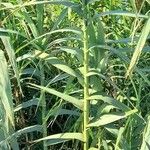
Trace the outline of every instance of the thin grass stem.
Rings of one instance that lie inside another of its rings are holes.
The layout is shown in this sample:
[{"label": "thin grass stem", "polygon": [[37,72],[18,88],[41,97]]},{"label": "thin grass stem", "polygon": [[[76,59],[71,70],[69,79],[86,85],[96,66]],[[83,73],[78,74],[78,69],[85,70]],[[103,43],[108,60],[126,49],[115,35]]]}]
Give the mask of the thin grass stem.
[{"label": "thin grass stem", "polygon": [[88,68],[89,58],[88,41],[87,24],[87,17],[88,19],[87,11],[87,7],[86,2],[87,1],[83,0],[83,11],[84,15],[83,30],[83,45],[84,59],[84,63],[83,61],[84,65],[84,124],[83,128],[84,142],[84,150],[88,150],[89,146],[88,140],[89,138],[88,133],[87,126],[89,122],[89,100],[88,102],[89,94],[89,83],[87,73],[88,75]]},{"label": "thin grass stem", "polygon": [[[41,90],[40,100],[42,103],[42,117],[43,131],[43,137],[46,137],[47,135],[47,123],[45,122],[46,110],[46,102],[45,95],[45,91]],[[41,60],[40,64],[40,68],[41,80],[41,85],[44,86],[45,77],[44,72],[44,68]],[[43,141],[43,148],[44,150],[48,150],[46,143],[46,141]]]}]

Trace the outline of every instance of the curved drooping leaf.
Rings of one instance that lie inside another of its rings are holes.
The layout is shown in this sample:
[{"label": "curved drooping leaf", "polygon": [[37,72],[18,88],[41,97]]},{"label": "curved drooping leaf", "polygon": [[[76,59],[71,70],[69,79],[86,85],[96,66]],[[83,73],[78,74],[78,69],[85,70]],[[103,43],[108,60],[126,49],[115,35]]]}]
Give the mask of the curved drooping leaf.
[{"label": "curved drooping leaf", "polygon": [[46,61],[54,66],[59,69],[75,77],[76,77],[76,72],[67,65],[67,64],[55,57],[51,57],[47,59],[46,60]]},{"label": "curved drooping leaf", "polygon": [[5,36],[3,35],[8,36],[8,34],[13,34],[20,35],[24,37],[26,36],[21,33],[17,31],[13,30],[6,29],[2,28],[0,28],[0,36]]},{"label": "curved drooping leaf", "polygon": [[42,52],[37,50],[34,52],[34,56],[44,60],[47,62],[45,63],[48,63],[63,71],[72,76],[77,77],[77,78],[80,82],[81,84],[83,81],[82,76],[76,71],[75,71],[71,68],[64,62],[56,57],[49,57],[49,54],[45,52]]},{"label": "curved drooping leaf", "polygon": [[72,2],[65,0],[56,0],[54,1],[32,1],[24,4],[24,6],[36,5],[45,4],[50,4],[59,5],[63,5],[69,7],[77,7],[80,5],[77,3]]},{"label": "curved drooping leaf", "polygon": [[[133,52],[135,50],[133,48],[125,47],[126,48],[121,48],[117,49],[119,53],[121,51],[123,53]],[[144,46],[142,51],[145,53],[148,52],[150,52],[150,46]]]},{"label": "curved drooping leaf", "polygon": [[[104,45],[96,45],[90,48],[91,49],[92,49],[96,47],[99,47],[104,48],[109,50],[114,54],[115,54],[122,60],[126,63],[129,64],[130,63],[130,59],[125,55],[116,49],[112,47]],[[135,71],[141,76],[148,85],[150,85],[150,82],[148,78],[147,79],[147,75],[146,77],[142,71],[137,68],[139,67],[135,67]]]},{"label": "curved drooping leaf", "polygon": [[57,33],[70,32],[78,35],[81,36],[81,32],[82,34],[81,30],[73,28],[65,28],[63,29],[59,29],[45,33],[35,38],[22,46],[17,49],[16,52],[18,52],[22,49],[26,47],[31,44],[32,44],[36,41],[37,41],[42,38],[47,36],[50,35]]},{"label": "curved drooping leaf", "polygon": [[[47,146],[53,144],[57,143],[64,142],[67,140],[71,140],[76,139],[77,140],[84,141],[83,138],[83,134],[81,133],[59,133],[61,134],[56,134],[45,137],[34,141],[34,143],[39,143],[37,142],[45,141],[46,139],[47,143]],[[55,143],[54,141],[55,139]]]},{"label": "curved drooping leaf", "polygon": [[16,58],[16,62],[18,62],[22,61],[26,59],[32,58],[33,56],[33,54],[32,53],[28,53],[23,55],[22,55]]},{"label": "curved drooping leaf", "polygon": [[100,16],[98,17],[109,15],[113,15],[120,16],[118,15],[122,16],[125,16],[137,18],[143,18],[148,19],[148,15],[146,15],[138,14],[126,11],[118,10],[113,10],[115,11],[111,11],[100,13],[101,14],[96,14],[95,17],[96,17]]},{"label": "curved drooping leaf", "polygon": [[36,125],[32,126],[26,127],[17,131],[8,137],[6,137],[8,138],[0,142],[0,146],[1,145],[8,141],[9,140],[14,139],[12,138],[16,138],[23,134],[32,132],[37,131],[38,132],[42,132],[42,125]]},{"label": "curved drooping leaf", "polygon": [[[2,2],[1,4],[2,8],[1,7],[0,11],[2,10],[6,10],[10,9],[13,10],[15,9],[17,11],[23,8],[24,6],[24,8],[29,6],[38,5],[36,6],[41,5],[45,5],[43,4],[48,5],[62,5],[66,7],[70,8],[79,15],[82,16],[83,16],[83,12],[81,6],[81,4],[80,3],[76,3],[65,0],[56,0],[52,1],[36,1],[26,2],[21,5],[22,4],[14,5],[13,4],[9,2],[10,3],[6,2]],[[61,16],[63,17],[63,13]]]},{"label": "curved drooping leaf", "polygon": [[[114,44],[120,43],[127,44],[131,42],[139,42],[137,41],[141,38],[138,36],[136,36],[132,38],[131,37],[127,38],[124,38],[115,40],[107,39],[106,42],[107,44],[111,44],[116,43]],[[150,39],[150,36],[147,36],[147,40]]]},{"label": "curved drooping leaf", "polygon": [[39,100],[36,98],[34,99],[32,99],[28,101],[22,103],[14,108],[14,112],[16,112],[24,108],[31,107],[29,106],[33,106],[36,105],[34,106],[38,105]]},{"label": "curved drooping leaf", "polygon": [[[36,58],[42,59],[48,63],[63,71],[64,72],[68,73],[63,75],[65,79],[68,75],[70,75],[76,77],[77,77],[81,84],[82,84],[83,80],[82,76],[80,75],[78,71],[75,71],[71,68],[64,62],[56,57],[49,57],[50,55],[48,53],[37,50],[35,50],[31,55],[31,53],[23,55],[23,56],[17,58],[17,61],[20,61],[25,59]],[[29,69],[25,70],[24,69],[23,74],[26,74],[27,72],[27,74],[32,72],[33,74],[31,75],[38,75],[39,77],[39,73],[35,70],[30,69],[28,70]],[[54,82],[53,79],[50,83]],[[68,48],[66,51],[69,50]],[[74,50],[73,50],[74,52],[76,51]],[[38,74],[35,73],[37,72]]]},{"label": "curved drooping leaf", "polygon": [[81,49],[77,48],[67,47],[62,46],[58,47],[55,47],[61,50],[62,51],[64,51],[71,54],[76,55],[79,57],[80,57],[81,61],[83,58],[83,53]]},{"label": "curved drooping leaf", "polygon": [[89,100],[101,100],[109,104],[114,106],[115,107],[124,111],[129,111],[130,109],[130,108],[126,106],[126,105],[122,103],[117,100],[114,99],[110,97],[99,95],[93,95],[89,97]]},{"label": "curved drooping leaf", "polygon": [[60,115],[64,115],[77,116],[79,117],[80,115],[80,113],[74,110],[63,109],[59,108],[55,107],[57,108],[52,109],[54,110],[51,109],[47,114],[44,119],[43,124],[46,122],[48,121],[46,120],[50,119],[48,118],[52,116],[56,117]]},{"label": "curved drooping leaf", "polygon": [[57,113],[57,115],[65,115],[63,114],[67,115],[80,116],[80,113],[76,111],[67,109],[60,109]]},{"label": "curved drooping leaf", "polygon": [[41,59],[43,59],[47,62],[59,69],[69,74],[70,75],[74,76],[75,78],[76,76],[76,72],[72,69],[64,62],[61,60],[60,60],[56,57],[49,57],[49,54],[45,52],[43,52],[36,50],[34,53],[35,56]]},{"label": "curved drooping leaf", "polygon": [[49,1],[34,1],[26,2],[22,4],[14,5],[11,3],[1,3],[2,6],[5,6],[0,9],[1,10],[3,10],[8,9],[6,10],[11,9],[16,9],[25,7],[35,5],[47,4],[58,5],[63,5],[67,7],[77,7],[81,6],[77,3],[70,2],[66,0],[58,0],[52,1],[53,0]]},{"label": "curved drooping leaf", "polygon": [[96,127],[105,125],[116,121],[127,117],[128,116],[129,116],[137,112],[137,109],[133,109],[135,110],[131,110],[125,113],[119,112],[107,114],[105,114],[101,116],[100,117],[100,118],[93,122],[88,124],[88,127]]},{"label": "curved drooping leaf", "polygon": [[51,88],[46,87],[33,84],[29,84],[32,85],[34,87],[41,89],[48,93],[52,94],[65,100],[66,101],[71,103],[80,109],[83,110],[83,101],[76,98],[68,95],[55,90]]},{"label": "curved drooping leaf", "polygon": [[70,76],[66,73],[62,73],[64,74],[59,74],[52,79],[47,83],[48,85],[53,84],[64,79],[68,78]]},{"label": "curved drooping leaf", "polygon": [[129,67],[127,71],[126,77],[127,76],[128,76],[132,74],[133,70],[138,62],[140,55],[144,46],[150,31],[150,16],[148,20],[143,28],[141,35],[136,47],[131,60]]},{"label": "curved drooping leaf", "polygon": [[[31,77],[32,78],[33,77],[40,78],[41,77],[40,74],[39,70],[37,68],[33,69],[35,68],[27,68],[21,71],[23,72],[20,72],[20,76],[25,75],[29,76],[26,78]],[[27,79],[23,77],[21,80]]]},{"label": "curved drooping leaf", "polygon": [[60,38],[55,40],[48,44],[47,49],[52,47],[57,44],[60,44],[64,42],[73,41],[81,41],[81,38],[80,37],[70,36],[68,37]]}]

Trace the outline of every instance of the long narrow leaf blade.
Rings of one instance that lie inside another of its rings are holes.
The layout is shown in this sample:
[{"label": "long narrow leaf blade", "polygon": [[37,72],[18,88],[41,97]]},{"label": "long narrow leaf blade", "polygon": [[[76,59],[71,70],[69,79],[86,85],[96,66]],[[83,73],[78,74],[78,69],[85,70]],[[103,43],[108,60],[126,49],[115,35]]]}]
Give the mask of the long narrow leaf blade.
[{"label": "long narrow leaf blade", "polygon": [[83,108],[83,101],[76,98],[68,95],[55,90],[51,88],[48,88],[46,87],[33,84],[29,84],[32,85],[34,87],[36,87],[43,90],[48,93],[52,94],[65,100],[66,101],[71,103],[77,107],[82,110]]},{"label": "long narrow leaf blade", "polygon": [[[12,98],[11,87],[10,81],[9,79],[7,66],[5,58],[3,53],[0,49],[0,99],[2,102],[2,104],[5,110],[6,114],[6,118],[8,118],[13,126],[14,126],[14,121],[13,106]],[[9,128],[9,125],[8,126]]]},{"label": "long narrow leaf blade", "polygon": [[19,76],[19,73],[16,60],[15,55],[14,49],[13,48],[10,42],[10,38],[7,36],[0,36],[5,47],[5,49],[7,53],[11,64],[15,74],[16,80],[17,78],[18,85],[19,87],[21,92],[22,92],[21,87]]},{"label": "long narrow leaf blade", "polygon": [[121,112],[116,113],[112,114],[114,113],[102,115],[98,120],[94,122],[89,124],[88,127],[96,127],[105,125],[116,121],[127,117],[128,116],[133,114],[137,112],[137,109],[133,110],[132,110],[125,113],[119,113]]},{"label": "long narrow leaf blade", "polygon": [[83,139],[83,134],[81,133],[59,133],[61,134],[56,134],[45,137],[34,141],[36,143],[47,140],[61,140],[59,139],[64,140],[69,140],[76,139],[81,141],[85,141]]},{"label": "long narrow leaf blade", "polygon": [[141,34],[140,38],[138,42],[135,50],[130,63],[129,67],[127,71],[127,75],[126,76],[132,75],[130,74],[134,71],[133,70],[138,62],[139,58],[145,43],[149,34],[150,30],[150,16],[144,27]]}]

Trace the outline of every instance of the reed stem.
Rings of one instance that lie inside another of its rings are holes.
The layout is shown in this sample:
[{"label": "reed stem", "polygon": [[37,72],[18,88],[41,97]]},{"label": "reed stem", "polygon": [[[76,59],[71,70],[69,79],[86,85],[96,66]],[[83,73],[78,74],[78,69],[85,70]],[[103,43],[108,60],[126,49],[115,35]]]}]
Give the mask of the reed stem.
[{"label": "reed stem", "polygon": [[89,94],[89,83],[87,75],[88,71],[89,58],[88,41],[87,24],[88,14],[87,16],[88,11],[87,13],[87,7],[86,2],[87,1],[83,0],[83,11],[84,15],[83,30],[83,48],[84,56],[84,60],[83,65],[84,63],[84,123],[83,127],[84,143],[84,150],[88,150],[89,146],[88,140],[89,138],[88,133],[87,126],[89,122],[89,100],[88,102]]},{"label": "reed stem", "polygon": [[[45,93],[42,89],[41,92],[40,99],[42,103],[42,116],[43,130],[43,137],[46,137],[47,135],[47,125],[45,121],[46,111],[46,104]],[[40,67],[41,81],[41,85],[44,86],[45,86],[44,83],[45,79],[44,68],[42,62],[40,62]],[[43,141],[43,148],[44,150],[48,150],[46,143],[46,141]]]}]

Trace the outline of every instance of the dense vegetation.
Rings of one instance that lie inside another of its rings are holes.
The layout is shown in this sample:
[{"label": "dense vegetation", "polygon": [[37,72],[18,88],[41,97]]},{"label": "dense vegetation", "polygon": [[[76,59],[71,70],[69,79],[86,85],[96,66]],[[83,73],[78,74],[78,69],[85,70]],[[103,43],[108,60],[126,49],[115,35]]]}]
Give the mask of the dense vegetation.
[{"label": "dense vegetation", "polygon": [[4,0],[0,2],[0,95],[0,150],[7,150],[11,149],[16,150],[83,150],[150,150],[150,43],[149,39],[150,25],[150,15],[149,17],[150,4],[150,0],[53,0],[43,1],[36,0],[32,1],[20,0]]}]

